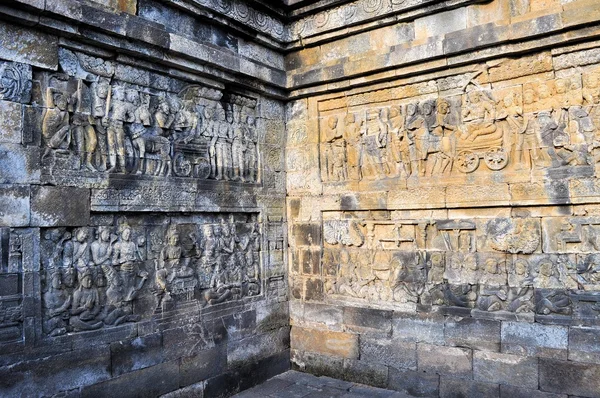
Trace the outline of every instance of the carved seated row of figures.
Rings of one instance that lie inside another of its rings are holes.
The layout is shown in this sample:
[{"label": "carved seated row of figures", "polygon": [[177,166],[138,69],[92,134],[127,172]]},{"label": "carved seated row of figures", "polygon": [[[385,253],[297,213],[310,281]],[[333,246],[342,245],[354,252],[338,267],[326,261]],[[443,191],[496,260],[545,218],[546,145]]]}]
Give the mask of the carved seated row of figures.
[{"label": "carved seated row of figures", "polygon": [[[325,279],[325,291],[330,295],[337,295],[375,302],[408,303],[432,306],[448,306],[468,308],[491,312],[554,314],[568,315],[571,311],[571,301],[566,291],[578,289],[596,291],[600,289],[600,256],[593,254],[583,257],[576,263],[573,256],[563,255],[523,257],[514,256],[512,261],[506,261],[504,257],[486,256],[477,256],[473,253],[456,253],[450,258],[439,252],[378,252],[342,250],[326,254],[324,259]],[[600,315],[600,306],[596,309]]]},{"label": "carved seated row of figures", "polygon": [[477,170],[482,160],[490,170],[499,171],[512,164],[516,170],[523,169],[593,165],[600,160],[600,88],[597,74],[589,74],[582,76],[526,85],[521,89],[505,89],[495,93],[479,87],[460,96],[426,100],[405,105],[391,105],[324,117],[321,124],[322,177],[324,181],[336,181],[441,175],[455,172],[470,173]]},{"label": "carved seated row of figures", "polygon": [[[54,247],[47,264],[45,290],[43,295],[44,311],[44,332],[52,337],[71,332],[91,330],[140,320],[142,316],[134,310],[134,302],[139,295],[151,290],[158,299],[158,305],[167,302],[197,298],[209,305],[261,294],[260,261],[259,255],[261,240],[258,223],[236,227],[236,223],[204,224],[200,238],[193,232],[189,237],[189,250],[182,246],[177,226],[171,224],[167,229],[165,242],[153,238],[161,248],[158,257],[154,259],[154,269],[148,266],[145,235],[141,234],[134,240],[132,227],[125,222],[118,227],[118,235],[113,234],[111,227],[101,226],[96,229],[96,239],[91,242],[89,228],[78,228],[71,233],[60,230],[51,230],[46,233],[46,239]],[[146,282],[153,274],[155,283],[146,290],[142,290]]]},{"label": "carved seated row of figures", "polygon": [[227,102],[221,102],[223,94],[219,91],[198,86],[190,86],[180,92],[178,96],[164,93],[154,95],[137,86],[112,81],[106,78],[90,75],[87,80],[77,79],[61,74],[54,74],[47,78],[45,105],[41,128],[44,148],[42,160],[45,164],[55,164],[67,158],[67,167],[84,169],[89,172],[132,173],[162,176],[173,175],[209,179],[254,182],[258,181],[258,140],[255,115],[256,99],[231,94]]}]

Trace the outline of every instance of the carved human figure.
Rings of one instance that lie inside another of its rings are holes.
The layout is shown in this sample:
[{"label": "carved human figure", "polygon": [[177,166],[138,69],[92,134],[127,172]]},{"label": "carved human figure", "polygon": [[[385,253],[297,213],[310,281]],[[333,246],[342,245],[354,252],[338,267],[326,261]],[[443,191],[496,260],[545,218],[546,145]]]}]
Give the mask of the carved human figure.
[{"label": "carved human figure", "polygon": [[393,163],[391,169],[392,176],[401,176],[408,177],[410,173],[409,141],[405,127],[405,118],[400,107],[398,106],[393,106],[390,108],[389,121],[389,147],[391,155],[391,159]]},{"label": "carved human figure", "polygon": [[478,136],[491,134],[495,132],[497,128],[495,124],[496,115],[495,104],[484,92],[476,90],[471,92],[465,96],[465,103],[463,103],[462,115],[462,119],[465,124],[465,130],[460,138],[470,141],[474,141]]},{"label": "carved human figure", "polygon": [[94,125],[94,119],[89,108],[85,109],[84,104],[89,100],[83,97],[89,96],[89,91],[83,80],[78,80],[78,86],[77,90],[72,97],[72,103],[75,111],[71,120],[72,131],[76,144],[78,155],[82,157],[82,164],[89,170],[94,172],[97,171],[92,162],[98,143],[96,132]]},{"label": "carved human figure", "polygon": [[125,300],[130,301],[133,297],[140,290],[148,276],[147,272],[139,270],[137,263],[142,259],[137,244],[131,238],[131,227],[125,223],[120,226],[120,235],[118,241],[113,245],[112,265],[119,268],[119,273],[124,285],[125,292]]},{"label": "carved human figure", "polygon": [[100,170],[105,170],[108,155],[107,151],[108,147],[107,136],[107,126],[105,117],[107,110],[107,102],[110,90],[110,86],[108,82],[104,80],[100,80],[97,82],[93,83],[91,87],[92,91],[92,114],[95,131],[96,132],[97,146],[99,150],[99,159],[97,159],[96,164]]},{"label": "carved human figure", "polygon": [[70,320],[70,324],[75,331],[94,330],[103,327],[103,322],[96,319],[102,309],[100,303],[97,289],[93,285],[93,277],[91,269],[87,268],[82,274],[79,281],[79,287],[73,293],[73,298],[72,307],[70,312],[72,316]]},{"label": "carved human figure", "polygon": [[428,130],[425,124],[425,120],[421,114],[419,104],[417,103],[412,103],[407,106],[406,126],[409,150],[409,154],[411,166],[411,176],[424,175],[425,173],[425,160],[427,157]]},{"label": "carved human figure", "polygon": [[[578,166],[591,164],[590,148],[593,148],[593,137],[595,134],[595,129],[590,122],[589,118],[583,109],[579,107],[571,107],[568,112],[571,116],[564,132],[557,134],[554,138],[553,143],[558,160],[561,165],[567,165]],[[589,143],[586,136],[590,137]]]},{"label": "carved human figure", "polygon": [[244,135],[246,140],[245,147],[246,145],[245,156],[245,169],[247,173],[246,181],[252,182],[256,182],[258,179],[259,166],[258,161],[258,140],[256,128],[256,118],[248,114],[244,128]]},{"label": "carved human figure", "polygon": [[240,112],[236,112],[233,114],[234,120],[232,126],[233,137],[232,142],[232,180],[237,181],[245,182],[246,174],[247,174],[246,167],[245,154],[247,147],[247,140],[245,136],[245,130],[239,120],[240,116]]},{"label": "carved human figure", "polygon": [[354,113],[349,113],[344,117],[343,136],[347,144],[346,149],[346,160],[348,177],[355,180],[360,178],[360,173],[361,141],[361,128]]},{"label": "carved human figure", "polygon": [[[546,167],[551,160],[548,150],[548,144],[543,140],[542,131],[534,113],[530,113],[525,115],[523,127],[518,133],[516,142],[515,151],[517,162],[517,168],[523,168],[524,166],[540,168]],[[531,89],[526,89],[523,95],[523,99],[525,107],[529,107],[533,105],[535,100],[535,92]]]},{"label": "carved human figure", "polygon": [[71,306],[72,299],[68,292],[63,288],[62,277],[60,268],[52,268],[48,270],[49,282],[48,290],[44,295],[44,308],[45,314],[44,331],[50,336],[59,336],[67,333],[68,329],[68,321],[70,317],[69,309]]},{"label": "carved human figure", "polygon": [[[451,119],[451,107],[449,101],[440,98],[437,102],[437,109],[435,122],[431,127],[430,146],[435,147],[427,151],[430,152],[436,151],[433,160],[433,165],[431,168],[431,174],[442,174],[451,171],[453,160],[456,155],[456,135],[458,131],[458,127]],[[432,138],[436,145],[431,144]]]},{"label": "carved human figure", "polygon": [[42,160],[50,154],[54,150],[64,153],[68,153],[71,140],[70,118],[68,110],[69,100],[67,94],[59,90],[52,88],[47,88],[47,97],[48,107],[45,111],[42,123],[42,133],[45,144],[45,150],[42,156]]},{"label": "carved human figure", "polygon": [[87,228],[83,227],[76,230],[74,235],[73,244],[73,258],[72,263],[78,271],[78,279],[82,280],[81,279],[82,275],[88,268],[90,261],[90,246],[88,242],[89,232]]},{"label": "carved human figure", "polygon": [[92,262],[96,267],[107,266],[112,264],[112,254],[113,250],[112,246],[116,238],[112,238],[110,228],[106,226],[99,226],[97,233],[97,238],[91,245],[91,254]]},{"label": "carved human figure", "polygon": [[161,251],[157,260],[156,283],[159,288],[160,294],[165,294],[164,300],[168,300],[172,299],[171,294],[171,284],[177,276],[181,266],[182,249],[179,243],[179,234],[175,228],[172,225],[167,232],[167,244]]},{"label": "carved human figure", "polygon": [[331,181],[343,181],[348,179],[346,157],[346,142],[343,136],[343,131],[339,125],[339,120],[337,116],[332,116],[327,120],[327,124],[325,130],[325,147],[326,145],[325,155],[327,174],[327,179]]},{"label": "carved human figure", "polygon": [[388,132],[389,126],[387,122],[387,110],[383,108],[375,111],[371,110],[366,112],[366,119],[361,132],[362,138],[361,167],[361,174],[363,178],[374,179],[385,175],[384,162],[384,151],[386,147],[388,139]]},{"label": "carved human figure", "polygon": [[107,133],[108,157],[110,166],[107,172],[115,172],[119,166],[122,172],[125,172],[125,135],[124,122],[135,120],[131,105],[126,100],[124,88],[118,87],[114,87],[109,95],[107,102],[107,107],[108,111],[104,122],[108,126]]},{"label": "carved human figure", "polygon": [[202,232],[203,238],[200,245],[201,249],[201,253],[199,267],[197,270],[197,274],[199,279],[199,285],[200,289],[206,289],[210,287],[210,282],[216,266],[220,262],[219,258],[220,254],[220,241],[218,237],[219,232],[214,233],[216,228],[218,231],[218,226],[214,226],[211,224],[204,224]]},{"label": "carved human figure", "polygon": [[215,148],[215,156],[216,170],[215,179],[220,180],[230,180],[232,165],[231,143],[232,135],[232,131],[230,123],[226,118],[226,112],[220,108],[216,113],[216,125],[215,129],[216,133],[214,148]]},{"label": "carved human figure", "polygon": [[128,297],[127,290],[123,284],[122,278],[115,268],[108,265],[103,265],[102,268],[108,282],[108,287],[106,291],[106,299],[102,316],[103,320],[106,325],[116,326],[126,322],[135,322],[140,320],[141,316],[133,314],[133,301],[135,295]]}]

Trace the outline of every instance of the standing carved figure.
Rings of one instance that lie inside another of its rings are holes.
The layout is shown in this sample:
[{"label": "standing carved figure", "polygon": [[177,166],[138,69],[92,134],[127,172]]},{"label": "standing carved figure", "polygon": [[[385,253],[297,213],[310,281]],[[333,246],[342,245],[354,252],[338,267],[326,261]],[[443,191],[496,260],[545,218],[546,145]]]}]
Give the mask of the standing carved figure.
[{"label": "standing carved figure", "polygon": [[144,283],[148,276],[146,272],[140,271],[137,264],[142,258],[137,245],[131,238],[131,227],[125,223],[120,226],[120,237],[113,247],[112,265],[119,268],[119,272],[126,292],[125,297],[127,301],[132,300]]},{"label": "standing carved figure", "polygon": [[125,172],[125,135],[124,122],[134,120],[131,107],[126,101],[124,89],[120,87],[114,87],[110,93],[107,101],[106,124],[108,125],[107,134],[109,161],[110,166],[107,172],[115,172],[119,165],[121,172]]},{"label": "standing carved figure", "polygon": [[356,119],[356,115],[353,113],[349,113],[344,117],[343,136],[346,142],[346,164],[348,177],[355,180],[360,178],[361,148],[361,129]]},{"label": "standing carved figure", "polygon": [[245,153],[247,148],[246,143],[246,138],[244,135],[244,129],[239,119],[240,115],[237,111],[234,115],[234,121],[232,125],[233,134],[232,147],[232,152],[233,172],[232,179],[235,181],[245,182],[246,170]]},{"label": "standing carved figure", "polygon": [[256,129],[256,118],[249,114],[246,119],[244,135],[246,140],[245,161],[245,169],[247,173],[246,181],[253,182],[258,181],[259,175],[258,139]]},{"label": "standing carved figure", "polygon": [[362,137],[361,173],[363,178],[369,178],[374,179],[385,175],[384,164],[384,156],[383,152],[386,146],[389,126],[384,120],[385,108],[377,111],[367,111],[365,123],[361,132]]},{"label": "standing carved figure", "polygon": [[94,172],[97,171],[92,163],[93,157],[97,147],[98,142],[95,128],[94,127],[94,120],[88,105],[86,110],[85,104],[88,100],[89,90],[82,80],[78,80],[78,86],[77,90],[73,96],[73,107],[75,111],[71,120],[73,133],[77,148],[78,155],[82,157],[82,164],[89,170]]},{"label": "standing carved figure", "polygon": [[406,129],[409,142],[409,154],[411,166],[411,176],[424,175],[425,173],[425,161],[427,158],[428,132],[424,117],[421,113],[419,104],[417,103],[407,105]]}]

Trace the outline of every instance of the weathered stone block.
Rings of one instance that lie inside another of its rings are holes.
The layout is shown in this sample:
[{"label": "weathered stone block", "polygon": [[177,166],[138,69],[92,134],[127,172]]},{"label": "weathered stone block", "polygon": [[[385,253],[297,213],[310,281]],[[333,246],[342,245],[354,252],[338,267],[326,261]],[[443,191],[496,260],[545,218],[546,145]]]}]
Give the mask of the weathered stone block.
[{"label": "weathered stone block", "polygon": [[90,192],[88,189],[72,187],[35,186],[32,190],[31,195],[31,224],[35,226],[47,227],[62,226],[84,226],[88,224],[90,216]]},{"label": "weathered stone block", "polygon": [[168,362],[133,372],[128,373],[104,382],[85,387],[81,391],[81,398],[90,398],[104,396],[110,396],[116,391],[120,397],[135,398],[140,397],[140,391],[144,391],[143,395],[152,396],[157,396],[171,392],[179,388],[179,365],[177,361]]},{"label": "weathered stone block", "polygon": [[304,306],[304,322],[311,323],[320,323],[325,325],[331,329],[337,329],[342,328],[344,309],[336,306],[313,303],[306,303]]},{"label": "weathered stone block", "polygon": [[23,119],[23,106],[19,103],[4,101],[0,101],[0,115],[3,115],[0,119],[0,143],[7,143],[20,144],[22,141]]},{"label": "weathered stone block", "polygon": [[530,356],[535,356],[560,359],[566,359],[569,339],[569,335],[568,328],[563,326],[544,325],[537,323],[511,322],[503,322],[501,334],[502,338],[502,352]]},{"label": "weathered stone block", "polygon": [[292,238],[295,245],[305,245],[307,246],[318,245],[321,240],[321,224],[294,224],[292,231]]},{"label": "weathered stone block", "polygon": [[351,359],[344,359],[343,370],[344,368],[343,379],[357,383],[366,384],[377,387],[386,387],[388,378],[388,367],[383,365],[377,364]]},{"label": "weathered stone block", "polygon": [[600,329],[593,327],[572,327],[569,329],[568,350],[568,359],[572,361],[600,364]]},{"label": "weathered stone block", "polygon": [[538,385],[538,364],[536,358],[518,356],[514,355],[479,351],[474,351],[473,364],[474,379],[479,381],[513,385],[532,389],[536,389]]},{"label": "weathered stone block", "polygon": [[224,372],[227,367],[227,350],[225,345],[222,344],[206,350],[200,351],[195,355],[182,357],[180,361],[180,375],[179,386],[184,387],[214,377]]},{"label": "weathered stone block", "polygon": [[139,337],[130,341],[117,342],[110,345],[111,353],[111,359],[112,375],[115,376],[156,365],[164,361],[164,355],[162,345],[162,334],[152,334],[143,337]]},{"label": "weathered stone block", "polygon": [[394,338],[409,341],[421,342],[438,345],[442,345],[445,343],[444,334],[444,318],[440,317],[412,316],[408,316],[404,314],[394,314],[392,325],[393,332],[392,334]]},{"label": "weathered stone block", "polygon": [[110,353],[108,347],[96,347],[33,359],[15,363],[10,366],[0,367],[0,390],[4,396],[31,396],[43,394],[51,395],[57,391],[57,385],[63,390],[69,390],[101,382],[110,378]]},{"label": "weathered stone block", "polygon": [[30,190],[29,186],[13,185],[0,185],[0,226],[8,226],[12,227],[27,226],[30,221]]},{"label": "weathered stone block", "polygon": [[227,362],[229,367],[240,366],[246,363],[255,361],[273,354],[284,351],[289,349],[290,345],[289,334],[289,329],[286,327],[278,330],[263,334],[253,336],[234,342],[229,342],[227,346]]},{"label": "weathered stone block", "polygon": [[40,179],[40,169],[39,165],[40,153],[40,149],[31,147],[25,148],[23,146],[15,144],[2,144],[0,147],[0,170],[2,170],[0,177],[0,183],[9,184],[14,184],[39,183]]},{"label": "weathered stone block", "polygon": [[496,398],[500,396],[500,388],[498,384],[486,383],[474,381],[453,379],[442,376],[440,382],[440,389],[439,398],[477,397]]},{"label": "weathered stone block", "polygon": [[342,332],[324,331],[313,329],[307,329],[295,326],[291,328],[291,348],[296,350],[313,352],[321,354],[330,355],[347,358],[359,358],[359,352],[358,335]]},{"label": "weathered stone block", "polygon": [[343,322],[349,330],[351,330],[362,333],[391,334],[392,326],[391,320],[392,318],[392,311],[380,310],[361,307],[344,307]]},{"label": "weathered stone block", "polygon": [[417,363],[419,371],[433,372],[451,375],[455,377],[468,378],[472,378],[472,350],[466,348],[448,347],[432,345],[423,343],[417,344]]},{"label": "weathered stone block", "polygon": [[600,388],[600,365],[555,360],[551,359],[539,358],[539,389],[543,391],[573,395],[587,396],[591,397],[596,396]]},{"label": "weathered stone block", "polygon": [[360,360],[372,363],[377,363],[394,367],[400,369],[409,369],[416,370],[417,366],[416,347],[416,343],[402,341],[395,339],[370,337],[370,336],[361,335],[360,340]]},{"label": "weathered stone block", "polygon": [[333,377],[338,379],[343,377],[343,358],[317,354],[310,352],[301,351],[293,349],[291,351],[291,358],[292,368],[318,376],[326,376]]},{"label": "weathered stone block", "polygon": [[567,398],[567,395],[560,394],[556,394],[544,392],[538,390],[534,390],[512,386],[506,385],[500,385],[500,398]]},{"label": "weathered stone block", "polygon": [[465,347],[489,351],[500,351],[500,328],[501,326],[499,321],[468,318],[464,318],[456,320],[450,320],[445,323],[445,339],[447,345]]},{"label": "weathered stone block", "polygon": [[20,62],[43,68],[53,70],[57,70],[58,66],[58,37],[50,35],[4,22],[0,27],[0,58],[13,61]]},{"label": "weathered stone block", "polygon": [[439,393],[440,375],[420,371],[416,371],[403,369],[397,369],[390,366],[388,373],[388,384],[387,388],[412,396],[423,397],[438,397]]}]

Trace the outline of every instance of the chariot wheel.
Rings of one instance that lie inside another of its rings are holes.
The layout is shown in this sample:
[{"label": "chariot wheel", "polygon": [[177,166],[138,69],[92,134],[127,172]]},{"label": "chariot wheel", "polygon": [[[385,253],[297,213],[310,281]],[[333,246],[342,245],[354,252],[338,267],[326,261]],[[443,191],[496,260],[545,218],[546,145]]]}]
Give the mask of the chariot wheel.
[{"label": "chariot wheel", "polygon": [[462,151],[457,154],[456,161],[457,169],[461,172],[466,173],[470,173],[474,171],[478,168],[480,161],[479,157],[477,154],[470,151]]},{"label": "chariot wheel", "polygon": [[502,169],[507,166],[509,160],[508,155],[503,148],[499,147],[492,147],[485,153],[484,157],[484,161],[488,168],[492,170],[497,171]]},{"label": "chariot wheel", "polygon": [[173,165],[173,170],[176,175],[182,177],[187,177],[191,175],[192,169],[192,165],[185,157],[183,153],[176,153],[174,158]]}]

